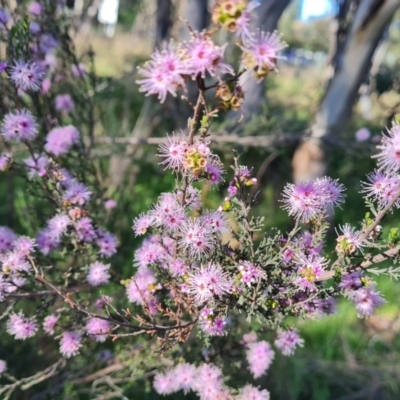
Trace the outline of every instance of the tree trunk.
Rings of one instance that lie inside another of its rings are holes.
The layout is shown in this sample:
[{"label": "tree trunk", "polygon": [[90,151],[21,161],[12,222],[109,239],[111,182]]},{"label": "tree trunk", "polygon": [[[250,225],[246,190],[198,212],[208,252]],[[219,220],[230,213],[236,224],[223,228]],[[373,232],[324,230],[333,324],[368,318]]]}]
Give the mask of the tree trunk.
[{"label": "tree trunk", "polygon": [[[246,119],[251,117],[251,115],[258,112],[261,108],[264,95],[264,91],[265,87],[263,82],[257,84],[257,80],[253,77],[253,71],[249,71],[241,76],[240,82],[245,93],[245,99],[240,112],[243,113]],[[255,11],[258,15],[256,26],[266,32],[272,32],[277,29],[278,22],[284,10],[289,4],[291,0],[264,0],[261,4]]]},{"label": "tree trunk", "polygon": [[172,19],[173,7],[172,0],[157,0],[156,17],[156,25],[155,48],[162,48],[163,44],[168,41],[170,33],[172,26]]},{"label": "tree trunk", "polygon": [[337,67],[334,75],[329,84],[319,107],[314,123],[311,128],[311,136],[300,145],[295,154],[292,163],[295,182],[308,181],[326,174],[329,154],[326,144],[333,141],[343,127],[348,121],[361,84],[366,74],[370,70],[372,58],[384,30],[395,12],[400,6],[400,0],[363,0],[357,8],[342,51],[337,58]]},{"label": "tree trunk", "polygon": [[[194,30],[199,32],[203,30],[207,27],[209,20],[208,4],[208,0],[187,0],[186,17],[189,26]],[[185,33],[184,35],[185,39],[189,37],[187,27],[185,27]]]}]

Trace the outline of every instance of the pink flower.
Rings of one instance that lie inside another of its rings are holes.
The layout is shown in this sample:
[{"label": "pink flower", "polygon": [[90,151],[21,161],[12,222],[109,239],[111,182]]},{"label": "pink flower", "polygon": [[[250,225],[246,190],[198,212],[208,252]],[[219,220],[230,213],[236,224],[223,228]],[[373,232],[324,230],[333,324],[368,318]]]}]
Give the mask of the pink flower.
[{"label": "pink flower", "polygon": [[277,53],[286,47],[285,43],[281,41],[281,36],[277,33],[267,33],[259,31],[257,35],[253,36],[251,40],[247,40],[241,47],[243,51],[243,62],[248,69],[252,69],[256,72],[256,76],[261,79],[272,70],[276,70],[276,62],[279,57]]},{"label": "pink flower", "polygon": [[226,327],[226,322],[225,318],[214,315],[213,310],[206,308],[204,308],[201,312],[199,316],[199,325],[201,330],[208,336],[223,336],[226,334],[225,325]]},{"label": "pink flower", "polygon": [[182,76],[188,74],[187,63],[182,57],[182,54],[173,49],[172,41],[164,51],[156,50],[151,57],[151,60],[146,63],[143,68],[138,68],[139,73],[145,77],[135,82],[142,86],[140,86],[139,92],[145,92],[146,96],[156,94],[162,104],[164,102],[168,93],[169,93],[176,97],[176,92],[179,87],[184,87],[185,84]]},{"label": "pink flower", "polygon": [[95,318],[90,318],[86,326],[86,330],[89,335],[93,335],[94,339],[99,342],[103,342],[107,339],[108,333],[110,330],[110,325],[108,321],[98,318],[93,317]]},{"label": "pink flower", "polygon": [[328,177],[317,178],[314,184],[325,209],[330,207],[330,208],[339,206],[340,204],[344,202],[344,198],[345,196],[343,192],[345,191],[344,185],[340,184],[338,181]]},{"label": "pink flower", "polygon": [[254,387],[249,384],[247,384],[241,391],[240,396],[239,394],[238,400],[270,400],[270,395],[268,391],[264,389],[265,390],[258,390],[260,389]]},{"label": "pink flower", "polygon": [[78,143],[80,135],[78,130],[74,126],[70,126],[60,127],[55,128],[50,131],[46,137],[46,141],[45,150],[54,155],[59,156],[68,153],[71,148],[74,144]]},{"label": "pink flower", "polygon": [[[371,199],[377,201],[380,207],[384,207],[394,199],[398,190],[400,186],[400,176],[393,172],[375,171],[367,175],[368,182],[362,182],[363,189],[362,192],[366,193],[366,197]],[[396,201],[395,206],[398,207],[400,206],[400,201]]]},{"label": "pink flower", "polygon": [[45,95],[50,92],[51,86],[51,80],[49,79],[44,79],[42,83],[42,89],[41,93],[44,95]]},{"label": "pink flower", "polygon": [[110,209],[114,209],[117,205],[117,202],[115,200],[111,199],[110,199],[108,200],[104,203],[104,205],[105,209],[110,210]]},{"label": "pink flower", "polygon": [[237,30],[236,31],[236,36],[240,38],[243,43],[247,43],[247,42],[252,40],[253,34],[251,30],[252,26],[252,21],[254,17],[251,12],[261,4],[258,2],[253,0],[248,3],[246,9],[242,11],[240,17],[236,19]]},{"label": "pink flower", "polygon": [[0,377],[1,377],[3,373],[7,370],[7,364],[4,360],[0,360]]},{"label": "pink flower", "polygon": [[85,66],[86,65],[79,63],[81,64],[75,64],[71,66],[71,73],[76,77],[83,77],[87,74],[87,70]]},{"label": "pink flower", "polygon": [[25,165],[28,170],[28,175],[30,179],[32,179],[36,177],[42,177],[46,175],[47,173],[48,162],[49,162],[48,158],[44,155],[34,154],[34,157],[30,157],[24,160]]},{"label": "pink flower", "polygon": [[299,335],[297,329],[291,329],[293,330],[283,331],[279,332],[277,338],[274,343],[277,348],[281,350],[282,354],[286,356],[290,356],[294,354],[296,347],[304,347],[304,341]]},{"label": "pink flower", "polygon": [[195,303],[200,305],[206,302],[215,296],[221,298],[232,290],[232,283],[228,274],[217,264],[209,263],[208,265],[202,266],[196,271],[189,274],[187,282],[189,287],[189,292]]},{"label": "pink flower", "polygon": [[159,145],[159,156],[165,159],[159,164],[165,165],[165,168],[169,168],[177,171],[185,169],[184,168],[185,155],[188,148],[188,144],[185,140],[182,132],[181,135],[174,136],[176,135],[174,133],[171,138],[171,136],[167,135],[167,140]]},{"label": "pink flower", "polygon": [[198,258],[213,251],[215,247],[215,238],[212,227],[206,224],[200,219],[195,219],[193,220],[189,219],[184,221],[180,228],[181,230],[180,234],[181,238],[179,244],[186,252],[190,257]]},{"label": "pink flower", "polygon": [[369,286],[361,288],[349,293],[348,296],[352,302],[356,305],[357,315],[361,318],[366,318],[370,316],[374,313],[376,307],[384,305],[385,301],[379,292],[375,290],[375,285],[371,285]]},{"label": "pink flower", "polygon": [[198,76],[205,78],[207,71],[211,76],[229,74],[234,75],[234,70],[230,65],[224,62],[224,53],[227,43],[221,47],[215,44],[206,33],[194,32],[190,41],[183,46],[183,53],[188,63],[188,70],[190,75],[194,78]]},{"label": "pink flower", "polygon": [[55,99],[55,106],[56,110],[67,113],[68,115],[75,107],[75,105],[70,95],[68,94],[64,94],[62,95],[57,95]]},{"label": "pink flower", "polygon": [[337,232],[338,236],[336,240],[337,242],[336,250],[341,253],[352,253],[357,250],[361,250],[364,245],[361,236],[361,232],[356,230],[349,225],[351,224],[347,224],[338,227],[342,231],[342,235]]},{"label": "pink flower", "polygon": [[98,238],[96,239],[96,243],[99,248],[99,254],[104,257],[110,257],[116,253],[118,244],[118,240],[115,235],[114,235],[109,232],[98,230],[97,235],[98,233]]},{"label": "pink flower", "polygon": [[30,90],[34,91],[38,91],[41,87],[42,81],[44,74],[41,68],[35,63],[28,63],[15,61],[13,66],[9,69],[11,70],[10,75],[11,80],[17,88],[26,91]]},{"label": "pink flower", "polygon": [[51,314],[44,319],[43,325],[43,329],[47,334],[52,335],[54,334],[54,328],[59,318],[59,316],[52,314]]},{"label": "pink flower", "polygon": [[67,358],[69,358],[78,354],[79,350],[82,346],[81,341],[81,336],[78,332],[72,331],[67,331],[62,334],[62,335],[60,343],[60,353]]},{"label": "pink flower", "polygon": [[154,221],[154,218],[150,215],[141,213],[134,221],[134,226],[133,224],[132,228],[134,231],[136,236],[144,235],[152,225]]},{"label": "pink flower", "polygon": [[34,1],[30,3],[28,7],[28,12],[32,14],[37,16],[41,15],[42,11],[42,7],[40,3],[35,1]]},{"label": "pink flower", "polygon": [[369,129],[365,128],[361,128],[355,132],[355,137],[357,142],[363,142],[368,140],[371,136],[371,132]]},{"label": "pink flower", "polygon": [[170,372],[156,374],[154,379],[153,386],[157,393],[162,395],[166,395],[171,394],[179,390],[178,387],[175,377],[174,372],[172,371],[168,371]]},{"label": "pink flower", "polygon": [[376,147],[382,151],[373,158],[378,158],[378,163],[381,169],[383,169],[389,172],[392,171],[398,171],[400,168],[400,126],[397,122],[393,121],[392,128],[388,130],[388,134],[383,136],[381,144]]},{"label": "pink flower", "polygon": [[53,217],[48,221],[48,225],[49,229],[53,232],[55,236],[60,236],[65,233],[72,222],[70,218],[65,214],[60,214]]},{"label": "pink flower", "polygon": [[24,141],[32,141],[37,136],[38,132],[38,126],[36,121],[31,112],[25,109],[17,110],[13,113],[11,112],[5,115],[3,122],[1,126],[1,133],[6,141],[13,141],[17,142]]},{"label": "pink flower", "polygon": [[11,314],[7,323],[7,332],[12,335],[13,335],[15,339],[24,340],[33,337],[36,333],[38,329],[37,323],[33,320],[26,318],[21,310],[19,314],[14,314],[16,313]]},{"label": "pink flower", "polygon": [[[196,374],[196,378],[193,386],[194,390],[198,392],[200,396],[211,400],[217,397],[212,397],[208,396],[218,394],[218,392],[222,391],[222,372],[219,368],[212,364],[203,364],[197,368]],[[213,391],[210,394],[210,389]]]},{"label": "pink flower", "polygon": [[261,341],[257,342],[248,344],[249,349],[246,353],[246,357],[249,364],[250,370],[254,377],[254,378],[258,378],[266,373],[274,358],[275,354],[270,345],[265,341]]},{"label": "pink flower", "polygon": [[4,171],[8,170],[12,163],[12,157],[10,153],[4,153],[0,155],[0,171]]},{"label": "pink flower", "polygon": [[110,276],[109,272],[110,266],[109,264],[107,265],[100,262],[95,262],[91,264],[90,263],[87,278],[88,283],[92,286],[98,286],[109,283]]},{"label": "pink flower", "polygon": [[16,251],[12,251],[7,253],[0,256],[0,260],[2,264],[2,268],[4,273],[9,274],[13,274],[17,272],[23,271],[28,272],[31,268],[30,264],[29,264],[24,255],[22,255]]},{"label": "pink flower", "polygon": [[21,255],[28,255],[33,252],[35,247],[36,247],[36,243],[35,239],[27,237],[28,236],[20,236],[15,240],[14,245],[14,250]]},{"label": "pink flower", "polygon": [[153,300],[153,296],[152,295],[158,287],[156,283],[156,279],[154,274],[149,268],[141,267],[138,271],[133,278],[129,282],[126,286],[127,295],[130,302],[137,303],[135,304],[143,305]]},{"label": "pink flower", "polygon": [[90,243],[91,242],[96,238],[96,232],[93,226],[91,218],[87,217],[84,217],[75,222],[76,235],[81,241]]},{"label": "pink flower", "polygon": [[195,382],[196,376],[196,367],[188,363],[182,363],[184,364],[179,364],[174,368],[173,372],[172,372],[175,378],[175,383],[178,390],[183,390],[185,394],[192,390]]},{"label": "pink flower", "polygon": [[249,286],[253,284],[258,282],[258,280],[265,277],[265,275],[262,270],[258,267],[247,261],[243,261],[238,267],[241,277],[241,281]]},{"label": "pink flower", "polygon": [[92,193],[85,185],[75,180],[74,180],[70,182],[69,182],[67,190],[66,190],[64,195],[64,199],[68,201],[72,204],[80,205],[81,206],[85,204],[85,203],[89,201]]}]

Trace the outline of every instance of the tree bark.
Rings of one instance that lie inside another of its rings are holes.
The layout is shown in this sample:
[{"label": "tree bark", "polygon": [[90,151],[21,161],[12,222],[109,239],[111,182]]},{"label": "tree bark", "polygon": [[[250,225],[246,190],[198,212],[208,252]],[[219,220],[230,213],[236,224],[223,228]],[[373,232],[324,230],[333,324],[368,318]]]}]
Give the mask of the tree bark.
[{"label": "tree bark", "polygon": [[[264,91],[265,87],[263,82],[259,83],[257,81],[254,77],[252,71],[249,71],[241,76],[240,82],[245,93],[245,98],[241,110],[247,120],[253,114],[257,113],[261,108],[264,96]],[[272,32],[277,29],[278,22],[283,12],[289,4],[291,0],[263,0],[260,6],[255,10],[258,16],[256,23],[256,27],[266,32]]]},{"label": "tree bark", "polygon": [[[188,22],[188,24],[193,30],[201,32],[203,30],[207,27],[209,20],[208,4],[208,0],[187,0],[186,18]],[[188,32],[188,30],[185,26],[185,31]],[[189,37],[186,33],[185,38]]]},{"label": "tree bark", "polygon": [[172,19],[173,7],[172,0],[157,0],[156,17],[156,24],[155,47],[158,48],[162,48],[163,44],[168,41],[170,33],[172,27],[172,23],[173,17]]},{"label": "tree bark", "polygon": [[384,30],[395,12],[400,6],[400,0],[363,0],[359,5],[356,11],[341,54],[337,54],[337,67],[334,75],[328,85],[311,129],[311,135],[299,147],[295,153],[292,164],[295,182],[304,181],[309,181],[317,177],[325,175],[327,170],[329,153],[328,146],[340,132],[342,128],[348,121],[361,84],[366,74],[370,70],[372,58]]}]

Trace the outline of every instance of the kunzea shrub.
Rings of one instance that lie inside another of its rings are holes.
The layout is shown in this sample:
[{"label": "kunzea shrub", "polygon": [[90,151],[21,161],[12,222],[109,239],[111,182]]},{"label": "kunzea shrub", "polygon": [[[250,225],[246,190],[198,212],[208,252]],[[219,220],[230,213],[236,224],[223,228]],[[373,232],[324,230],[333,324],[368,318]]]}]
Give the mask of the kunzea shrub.
[{"label": "kunzea shrub", "polygon": [[[392,229],[388,237],[383,237],[381,224],[385,216],[400,207],[400,125],[395,121],[378,146],[377,167],[361,186],[368,211],[357,227],[347,223],[336,228],[337,238],[336,254],[327,253],[325,242],[329,227],[326,216],[339,207],[345,207],[345,188],[338,180],[327,177],[285,186],[281,206],[294,221],[294,228],[288,233],[264,226],[262,217],[252,217],[251,210],[258,198],[249,191],[257,182],[249,168],[241,164],[239,155],[235,153],[233,166],[227,169],[212,149],[211,122],[224,111],[239,110],[245,96],[239,82],[243,73],[251,73],[260,82],[276,70],[280,52],[285,46],[279,34],[252,30],[252,19],[258,2],[238,0],[221,0],[216,3],[212,16],[214,26],[203,32],[191,31],[191,39],[183,43],[170,42],[164,49],[156,50],[149,61],[138,69],[140,91],[164,101],[168,95],[184,95],[187,83],[192,80],[197,83],[198,95],[186,130],[168,134],[157,150],[161,165],[176,176],[176,187],[172,192],[162,193],[149,211],[138,216],[132,224],[135,236],[147,236],[135,253],[132,274],[119,282],[113,278],[113,269],[107,261],[117,250],[117,238],[101,226],[104,209],[116,206],[111,199],[104,203],[89,156],[93,129],[80,107],[88,107],[82,85],[91,85],[88,71],[75,59],[58,59],[57,55],[66,53],[64,34],[57,25],[49,32],[49,19],[57,19],[63,4],[45,3],[29,7],[29,16],[1,10],[1,40],[7,48],[7,57],[2,63],[2,135],[6,151],[1,156],[1,170],[24,177],[29,208],[42,207],[45,219],[30,215],[29,232],[20,234],[5,226],[0,228],[0,245],[2,272],[0,276],[0,299],[4,304],[4,329],[18,341],[50,336],[58,345],[63,369],[66,360],[109,339],[128,342],[143,334],[151,344],[157,336],[157,349],[172,360],[168,368],[156,374],[152,386],[161,395],[193,391],[202,399],[269,399],[269,391],[249,384],[240,389],[228,387],[220,365],[207,356],[204,364],[192,357],[190,364],[182,356],[185,342],[193,341],[194,330],[204,344],[232,337],[243,316],[277,335],[271,344],[249,329],[238,344],[254,378],[265,376],[278,350],[285,356],[292,356],[298,347],[306,345],[296,329],[288,324],[288,317],[312,318],[336,312],[335,303],[340,295],[352,300],[359,318],[368,317],[385,302],[367,269],[388,259],[395,261],[399,253],[399,233]],[[206,209],[203,186],[225,188],[224,200],[217,209]],[[235,46],[242,59],[237,70],[224,57],[227,45]],[[223,29],[235,37],[228,43],[220,44],[214,39]],[[119,286],[106,296],[93,289],[108,286],[113,279]],[[114,307],[114,300],[121,297],[121,283],[124,290],[125,308]],[[7,380],[7,366],[12,360],[0,361],[0,370]],[[396,268],[374,270],[392,276],[399,275]],[[3,386],[3,393],[15,390],[11,382]],[[182,350],[177,354],[174,350],[178,344]]]}]

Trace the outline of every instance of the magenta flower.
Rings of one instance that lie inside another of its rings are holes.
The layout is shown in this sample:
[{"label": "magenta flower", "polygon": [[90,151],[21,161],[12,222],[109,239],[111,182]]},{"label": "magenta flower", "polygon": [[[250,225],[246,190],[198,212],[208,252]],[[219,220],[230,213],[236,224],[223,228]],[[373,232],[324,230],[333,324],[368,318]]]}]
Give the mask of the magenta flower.
[{"label": "magenta flower", "polygon": [[255,71],[257,77],[262,79],[269,72],[276,69],[276,62],[279,57],[277,53],[286,47],[285,43],[281,41],[281,36],[277,33],[266,33],[259,30],[258,34],[253,36],[251,40],[246,41],[241,47],[243,51],[243,61],[246,67]]},{"label": "magenta flower", "polygon": [[43,254],[46,255],[48,254],[57,248],[60,244],[60,240],[59,236],[55,235],[53,231],[47,228],[39,232],[38,236],[36,240],[39,251]]},{"label": "magenta flower", "polygon": [[315,182],[315,186],[323,202],[325,208],[331,208],[339,206],[344,200],[345,195],[343,193],[345,189],[344,185],[339,183],[338,180],[334,180],[328,177],[324,177],[322,178],[318,178]]},{"label": "magenta flower", "polygon": [[306,222],[321,214],[323,210],[323,203],[321,200],[319,191],[311,181],[310,183],[288,184],[284,187],[283,195],[284,199],[282,201],[284,204],[283,208],[287,210],[290,215],[303,222]]},{"label": "magenta flower", "polygon": [[4,360],[0,360],[0,378],[7,369],[7,364]]},{"label": "magenta flower", "polygon": [[290,356],[294,354],[296,347],[304,347],[304,341],[299,335],[297,329],[291,329],[293,330],[283,331],[279,332],[277,338],[274,343],[277,348],[281,350],[282,354],[286,356]]},{"label": "magenta flower", "polygon": [[46,137],[46,141],[45,150],[53,155],[58,156],[68,153],[71,148],[74,144],[78,143],[80,135],[78,130],[74,126],[70,126],[60,127],[55,128],[50,131]]},{"label": "magenta flower", "polygon": [[358,289],[347,294],[348,298],[355,304],[358,317],[361,318],[366,318],[372,315],[377,307],[382,306],[386,302],[378,291],[375,290],[375,286],[376,285],[372,284],[369,286],[362,287]]},{"label": "magenta flower", "polygon": [[392,171],[398,171],[400,168],[400,125],[393,121],[392,128],[389,130],[387,135],[383,135],[381,144],[376,147],[382,151],[373,157],[378,159],[378,164],[380,168],[385,170],[389,172]]},{"label": "magenta flower", "polygon": [[86,326],[86,329],[87,333],[93,337],[95,341],[102,342],[103,342],[107,339],[108,333],[110,330],[110,324],[108,321],[98,318],[92,317],[94,318],[90,318]]},{"label": "magenta flower", "polygon": [[36,63],[32,62],[27,62],[29,63],[15,61],[13,66],[10,67],[10,78],[11,80],[17,88],[26,91],[30,90],[34,91],[38,91],[40,89],[44,75],[42,70]]},{"label": "magenta flower", "polygon": [[12,335],[13,335],[15,339],[24,340],[33,337],[36,333],[38,329],[37,323],[33,320],[26,318],[21,310],[18,315],[14,313],[10,315],[9,319],[7,322],[7,332]]},{"label": "magenta flower", "polygon": [[72,180],[68,185],[68,187],[64,195],[64,199],[68,201],[72,204],[80,205],[81,206],[85,204],[85,203],[89,201],[92,193],[91,192],[84,184],[79,182],[75,180]]},{"label": "magenta flower", "polygon": [[238,400],[270,400],[270,395],[268,391],[264,389],[265,390],[260,390],[256,388],[249,384],[247,384],[241,391],[240,396],[239,394]]},{"label": "magenta flower", "polygon": [[65,112],[67,114],[68,114],[74,110],[75,106],[75,105],[70,95],[68,94],[65,94],[61,95],[57,95],[55,99],[55,109],[61,112]]},{"label": "magenta flower", "polygon": [[360,143],[361,142],[367,141],[371,136],[371,132],[369,129],[365,128],[361,128],[355,132],[355,135],[356,141]]},{"label": "magenta flower", "polygon": [[50,335],[54,335],[54,328],[59,318],[59,316],[52,314],[51,314],[44,319],[43,324],[43,329],[46,333]]},{"label": "magenta flower", "polygon": [[199,319],[199,326],[202,331],[208,336],[224,336],[226,333],[225,325],[226,327],[226,322],[225,318],[219,317],[213,315],[213,310],[207,309],[209,308],[204,308],[200,314]]},{"label": "magenta flower", "polygon": [[224,180],[223,176],[225,172],[223,165],[219,162],[215,160],[212,161],[214,162],[208,163],[205,169],[207,180],[210,184],[214,184],[216,185],[220,183],[224,182]]},{"label": "magenta flower", "polygon": [[118,244],[118,240],[115,235],[109,232],[98,230],[97,233],[98,234],[98,238],[96,239],[96,243],[99,248],[99,255],[105,257],[110,257],[116,253]]},{"label": "magenta flower", "polygon": [[247,261],[243,261],[238,267],[241,277],[241,281],[249,286],[253,284],[258,282],[258,280],[265,277],[265,273],[258,267]]},{"label": "magenta flower", "polygon": [[174,232],[180,229],[186,218],[184,209],[178,201],[176,197],[170,193],[165,193],[160,196],[160,198],[158,202],[151,211],[150,214],[153,218],[155,226],[162,226],[170,231]]},{"label": "magenta flower", "polygon": [[146,96],[156,94],[161,103],[164,102],[168,93],[169,93],[176,97],[176,92],[179,87],[184,87],[185,84],[182,76],[188,74],[187,62],[182,58],[182,54],[174,49],[173,48],[172,42],[162,51],[156,50],[152,55],[150,60],[142,68],[138,68],[139,73],[145,77],[135,82],[140,85],[139,92],[145,92]]},{"label": "magenta flower", "polygon": [[[375,171],[367,175],[368,182],[362,182],[363,189],[362,192],[366,193],[366,197],[371,199],[377,201],[380,207],[384,207],[394,199],[398,190],[400,186],[400,177],[396,173],[390,172],[379,171]],[[399,208],[400,201],[396,201],[395,206]]]},{"label": "magenta flower", "polygon": [[196,304],[203,304],[215,296],[221,298],[232,290],[232,283],[228,274],[217,264],[209,263],[208,265],[202,266],[194,272],[190,273],[187,280],[189,293]]},{"label": "magenta flower", "polygon": [[206,33],[194,32],[190,41],[183,46],[183,53],[188,63],[188,70],[190,75],[194,78],[198,76],[205,78],[207,72],[212,76],[218,75],[229,74],[234,75],[234,70],[230,65],[224,62],[224,52],[227,44],[220,47],[215,44]]},{"label": "magenta flower", "polygon": [[25,141],[32,141],[37,136],[38,132],[38,128],[37,123],[35,119],[32,114],[27,110],[23,109],[21,110],[17,110],[13,113],[9,113],[5,115],[3,122],[1,126],[1,133],[6,141],[14,141],[18,142]]},{"label": "magenta flower", "polygon": [[270,344],[265,341],[261,341],[257,342],[248,344],[249,349],[246,353],[247,362],[248,360],[250,370],[254,377],[254,378],[258,378],[266,373],[274,358],[275,354],[270,345]]},{"label": "magenta flower", "polygon": [[96,231],[92,224],[92,219],[88,217],[84,217],[75,222],[76,235],[81,241],[89,243],[93,241],[96,237]]},{"label": "magenta flower", "polygon": [[168,268],[172,275],[175,276],[183,276],[189,271],[189,267],[182,259],[179,258],[175,259],[167,260],[165,264],[166,264],[166,268]]},{"label": "magenta flower", "polygon": [[5,226],[0,226],[0,253],[3,253],[12,250],[14,242],[16,241],[17,237],[13,230]]},{"label": "magenta flower", "polygon": [[352,291],[359,289],[363,284],[361,278],[362,280],[362,275],[360,272],[356,271],[356,272],[342,276],[342,278],[341,282],[338,287],[340,287],[347,291],[349,290]]},{"label": "magenta flower", "polygon": [[87,278],[88,283],[92,286],[99,286],[108,283],[110,278],[109,270],[111,265],[107,264],[107,265],[100,262],[95,262],[91,264],[90,263]]},{"label": "magenta flower", "polygon": [[62,334],[62,336],[60,342],[60,353],[67,358],[69,358],[78,354],[79,350],[82,346],[81,341],[81,336],[78,332],[74,331],[67,331]]}]

